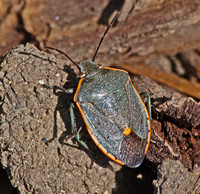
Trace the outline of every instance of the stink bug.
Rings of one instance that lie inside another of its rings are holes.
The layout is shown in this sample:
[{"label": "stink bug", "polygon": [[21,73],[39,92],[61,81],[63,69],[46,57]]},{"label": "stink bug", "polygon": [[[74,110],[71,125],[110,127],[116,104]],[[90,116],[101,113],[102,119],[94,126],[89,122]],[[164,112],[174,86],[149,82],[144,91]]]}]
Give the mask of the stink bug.
[{"label": "stink bug", "polygon": [[[130,78],[127,71],[113,68],[99,66],[94,61],[99,48],[105,36],[113,22],[118,18],[118,13],[112,21],[104,33],[102,37],[92,60],[85,60],[81,62],[79,67],[69,56],[55,48],[47,47],[48,48],[56,50],[62,53],[75,64],[82,74],[82,75],[74,96],[74,100],[82,116],[89,134],[95,143],[101,150],[105,154],[110,158],[121,165],[125,165],[132,168],[137,167],[141,164],[147,152],[150,142],[151,129],[150,124],[150,117],[146,107],[141,97],[137,91]],[[80,140],[79,135],[80,130],[76,132],[74,120],[73,103],[70,107],[70,112],[72,124],[72,128],[78,141],[85,147],[88,148],[86,144]],[[69,90],[62,89],[67,93]]]}]

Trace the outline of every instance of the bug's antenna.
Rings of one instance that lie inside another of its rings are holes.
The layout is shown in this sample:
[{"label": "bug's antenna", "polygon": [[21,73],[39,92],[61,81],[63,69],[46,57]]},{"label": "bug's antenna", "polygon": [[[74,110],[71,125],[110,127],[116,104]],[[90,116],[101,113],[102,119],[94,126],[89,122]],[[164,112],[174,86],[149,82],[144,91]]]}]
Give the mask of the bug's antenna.
[{"label": "bug's antenna", "polygon": [[116,20],[118,17],[120,13],[121,12],[118,12],[110,23],[109,25],[105,31],[100,41],[95,53],[92,59],[93,63],[95,59],[95,58],[97,54],[101,44],[104,38],[111,26]]},{"label": "bug's antenna", "polygon": [[54,50],[62,54],[66,57],[77,67],[80,72],[81,72],[81,69],[70,57],[62,51],[58,49],[52,47],[46,46],[45,47],[45,48]]}]

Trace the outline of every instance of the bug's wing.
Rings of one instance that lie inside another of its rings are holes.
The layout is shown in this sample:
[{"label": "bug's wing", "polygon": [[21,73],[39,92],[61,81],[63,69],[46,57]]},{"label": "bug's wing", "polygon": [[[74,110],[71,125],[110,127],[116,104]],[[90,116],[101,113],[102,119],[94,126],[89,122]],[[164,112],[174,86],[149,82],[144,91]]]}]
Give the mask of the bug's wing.
[{"label": "bug's wing", "polygon": [[123,137],[123,138],[119,155],[116,157],[120,160],[127,166],[133,168],[137,167],[141,164],[144,159],[145,155],[145,151],[148,143],[149,129],[149,125],[148,116],[146,110],[146,109],[140,98],[139,94],[138,94],[130,81],[129,80],[125,86],[129,104],[128,102],[129,115],[131,115],[131,117],[129,117],[129,125],[132,130],[132,133],[128,135]]},{"label": "bug's wing", "polygon": [[81,103],[80,106],[84,115],[84,120],[86,124],[87,128],[91,134],[92,137],[96,139],[99,144],[104,147],[107,152],[111,154],[115,157],[119,154],[119,149],[122,141],[123,135],[123,134],[117,125],[113,122],[109,118],[102,114],[90,103]]},{"label": "bug's wing", "polygon": [[132,168],[136,168],[137,167],[141,164],[144,159],[145,155],[145,151],[147,143],[147,141],[138,137],[136,134],[132,133],[130,135],[126,136],[124,136],[121,146],[120,152],[118,156],[116,157],[120,160],[127,166]]},{"label": "bug's wing", "polygon": [[133,132],[138,135],[141,139],[146,139],[147,141],[149,134],[150,124],[148,115],[147,110],[138,93],[131,82],[130,80],[126,85],[125,87],[126,87],[129,104],[129,112],[131,116],[130,119],[130,123],[129,125]]}]

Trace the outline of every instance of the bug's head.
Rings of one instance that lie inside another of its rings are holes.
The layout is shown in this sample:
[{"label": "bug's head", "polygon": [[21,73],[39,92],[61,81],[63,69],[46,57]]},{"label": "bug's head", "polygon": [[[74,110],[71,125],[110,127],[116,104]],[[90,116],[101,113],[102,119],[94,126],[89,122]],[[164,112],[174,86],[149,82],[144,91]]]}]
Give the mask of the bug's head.
[{"label": "bug's head", "polygon": [[82,77],[88,77],[94,75],[100,71],[100,66],[93,62],[94,61],[89,60],[85,60],[80,63],[80,67],[82,75]]}]

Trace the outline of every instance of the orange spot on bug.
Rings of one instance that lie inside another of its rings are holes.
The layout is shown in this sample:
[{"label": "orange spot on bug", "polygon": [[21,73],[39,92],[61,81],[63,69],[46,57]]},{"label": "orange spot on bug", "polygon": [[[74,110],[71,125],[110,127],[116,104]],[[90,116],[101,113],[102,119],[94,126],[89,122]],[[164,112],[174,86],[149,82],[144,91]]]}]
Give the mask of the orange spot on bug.
[{"label": "orange spot on bug", "polygon": [[131,133],[131,129],[130,128],[126,128],[125,130],[124,128],[123,134],[127,136],[128,135]]}]

